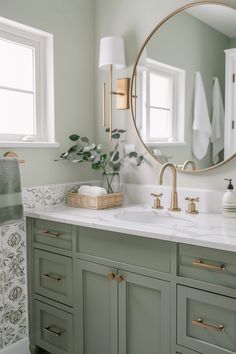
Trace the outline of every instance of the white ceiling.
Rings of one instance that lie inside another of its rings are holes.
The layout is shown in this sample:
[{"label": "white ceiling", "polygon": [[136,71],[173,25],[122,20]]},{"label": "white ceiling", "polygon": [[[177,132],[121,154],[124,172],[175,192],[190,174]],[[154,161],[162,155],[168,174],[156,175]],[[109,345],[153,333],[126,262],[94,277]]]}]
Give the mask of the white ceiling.
[{"label": "white ceiling", "polygon": [[186,11],[203,22],[204,22],[218,31],[221,32],[230,38],[236,38],[236,10],[226,6],[217,5],[213,4],[205,4],[198,6],[194,6]]}]

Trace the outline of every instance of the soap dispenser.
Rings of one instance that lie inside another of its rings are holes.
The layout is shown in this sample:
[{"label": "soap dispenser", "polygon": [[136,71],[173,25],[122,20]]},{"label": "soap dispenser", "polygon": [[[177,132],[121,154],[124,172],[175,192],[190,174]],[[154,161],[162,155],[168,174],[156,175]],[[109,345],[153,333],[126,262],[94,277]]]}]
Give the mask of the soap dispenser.
[{"label": "soap dispenser", "polygon": [[224,179],[229,182],[227,189],[227,190],[223,196],[222,202],[222,206],[223,214],[225,217],[236,217],[236,193],[234,192],[234,188],[231,182],[232,182],[232,179]]}]

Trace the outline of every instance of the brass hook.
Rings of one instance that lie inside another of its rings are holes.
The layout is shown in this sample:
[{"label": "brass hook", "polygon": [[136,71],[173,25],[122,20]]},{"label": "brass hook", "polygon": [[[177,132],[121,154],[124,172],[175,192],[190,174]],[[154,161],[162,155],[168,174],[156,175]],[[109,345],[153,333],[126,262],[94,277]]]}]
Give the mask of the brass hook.
[{"label": "brass hook", "polygon": [[19,159],[17,154],[14,152],[10,151],[8,152],[7,152],[3,155],[4,157],[15,158],[17,159],[19,163],[24,163],[27,161]]}]

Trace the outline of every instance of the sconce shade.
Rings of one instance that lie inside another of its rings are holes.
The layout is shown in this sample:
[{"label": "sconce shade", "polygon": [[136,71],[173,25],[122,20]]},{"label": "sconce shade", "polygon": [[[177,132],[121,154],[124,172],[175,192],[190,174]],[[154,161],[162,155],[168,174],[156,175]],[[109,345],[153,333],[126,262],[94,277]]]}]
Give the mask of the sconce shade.
[{"label": "sconce shade", "polygon": [[99,68],[106,70],[109,70],[111,64],[113,67],[113,69],[118,70],[126,67],[125,60],[124,43],[123,38],[119,37],[103,37],[105,38],[101,38],[100,43],[99,64]]}]

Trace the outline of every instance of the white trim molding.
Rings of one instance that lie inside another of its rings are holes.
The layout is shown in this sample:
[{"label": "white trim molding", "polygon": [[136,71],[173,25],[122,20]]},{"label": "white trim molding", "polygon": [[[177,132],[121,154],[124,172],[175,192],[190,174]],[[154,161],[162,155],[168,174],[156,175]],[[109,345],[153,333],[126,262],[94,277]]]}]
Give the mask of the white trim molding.
[{"label": "white trim molding", "polygon": [[[38,143],[44,143],[55,144],[55,123],[54,100],[54,68],[53,45],[53,34],[42,31],[2,17],[0,17],[0,39],[17,44],[23,47],[25,46],[32,49],[32,55],[33,65],[32,69],[33,83],[32,89],[26,90],[22,87],[14,87],[14,85],[1,85],[0,89],[3,92],[11,92],[23,93],[32,96],[33,102],[33,110],[31,119],[33,127],[30,132],[31,136],[26,136],[27,130],[18,131],[11,128],[9,132],[0,131],[0,143],[13,142],[11,146],[16,147],[15,142],[21,142],[30,141],[34,146]],[[24,144],[24,147],[33,147],[29,145]],[[12,119],[14,122],[15,118],[13,115]]]}]

